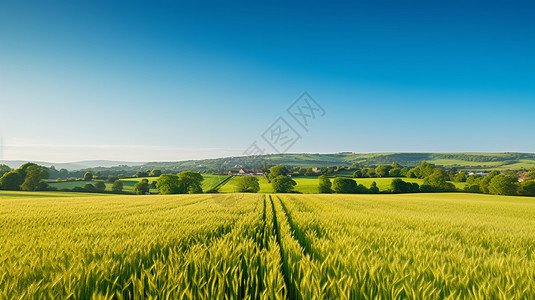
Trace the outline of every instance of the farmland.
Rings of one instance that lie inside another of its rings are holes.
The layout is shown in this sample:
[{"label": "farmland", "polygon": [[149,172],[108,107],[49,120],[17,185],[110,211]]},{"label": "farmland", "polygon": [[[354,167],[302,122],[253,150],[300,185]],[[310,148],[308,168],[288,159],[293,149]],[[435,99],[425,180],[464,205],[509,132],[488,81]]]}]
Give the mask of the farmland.
[{"label": "farmland", "polygon": [[424,299],[461,298],[535,298],[535,203],[532,198],[466,194],[339,195],[243,194],[63,197],[23,196],[2,193],[0,211],[0,298],[110,298],[245,298],[338,298],[415,298]]},{"label": "farmland", "polygon": [[[94,185],[98,181],[87,181],[80,180],[76,181],[59,181],[61,182],[50,181],[48,184],[52,187],[59,189],[57,190],[66,189],[71,189],[77,187],[82,187],[89,183]],[[157,177],[143,177],[139,178],[128,178],[122,179],[124,186],[123,190],[126,192],[134,193],[134,185],[139,182],[143,179],[147,179],[151,183],[157,180]],[[206,174],[203,174],[204,181],[203,179],[202,185],[203,191],[207,191],[221,180],[225,179],[228,176],[222,176]],[[106,186],[106,191],[111,191],[112,183],[105,182]],[[151,187],[150,192],[152,193],[156,193],[159,191],[156,189],[152,189]]]},{"label": "farmland", "polygon": [[[309,194],[318,193],[318,186],[319,182],[317,177],[296,177],[292,179],[298,184],[294,187],[297,192]],[[390,189],[390,185],[393,179],[394,178],[355,178],[355,180],[358,184],[362,184],[369,188],[373,182],[376,182],[377,186],[382,192]],[[262,176],[255,176],[259,179],[260,189],[259,193],[273,193],[272,185],[268,182],[266,178]],[[235,177],[218,190],[223,193],[236,192],[237,188],[236,183],[239,177]],[[422,179],[410,178],[403,178],[404,181],[417,183],[421,185],[424,181]],[[462,189],[465,184],[455,182],[456,187]]]}]

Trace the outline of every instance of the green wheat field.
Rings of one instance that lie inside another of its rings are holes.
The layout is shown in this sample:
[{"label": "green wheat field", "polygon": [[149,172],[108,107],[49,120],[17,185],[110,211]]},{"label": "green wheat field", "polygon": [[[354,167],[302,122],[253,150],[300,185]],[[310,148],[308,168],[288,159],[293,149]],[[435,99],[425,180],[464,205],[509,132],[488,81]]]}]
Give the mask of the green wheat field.
[{"label": "green wheat field", "polygon": [[98,194],[69,197],[69,193],[44,193],[0,192],[0,299],[330,299],[535,299],[535,201],[531,198],[467,194],[340,195],[288,194],[215,194],[152,196],[103,196]]}]

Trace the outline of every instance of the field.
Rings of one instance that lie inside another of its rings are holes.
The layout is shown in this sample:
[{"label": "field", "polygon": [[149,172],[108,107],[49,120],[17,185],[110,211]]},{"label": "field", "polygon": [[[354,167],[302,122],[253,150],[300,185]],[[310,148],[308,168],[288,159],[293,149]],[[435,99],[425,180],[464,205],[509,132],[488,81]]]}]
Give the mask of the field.
[{"label": "field", "polygon": [[[94,185],[97,181],[77,181],[59,182],[51,181],[47,183],[53,187],[60,189],[71,189],[75,187],[83,187],[85,184],[90,183]],[[143,179],[147,179],[151,183],[157,180],[157,177],[143,177],[139,178],[131,178],[121,179],[123,182],[123,191],[128,192],[134,193],[134,185],[139,182]],[[203,191],[207,191],[221,180],[228,176],[221,176],[215,175],[203,174],[204,182],[203,180],[202,185]],[[105,181],[106,187],[106,191],[111,191],[112,184]],[[150,189],[150,193],[158,193],[158,189]]]},{"label": "field", "polygon": [[[295,191],[302,193],[318,193],[318,186],[319,182],[317,177],[297,177],[293,178],[296,182]],[[373,182],[376,182],[378,188],[382,191],[389,190],[391,182],[394,178],[355,178],[357,184],[362,184],[369,188]],[[271,185],[264,176],[258,176],[260,187],[260,193],[272,193],[274,192]],[[237,190],[236,183],[240,176],[236,176],[218,191],[222,193],[236,192]],[[423,184],[423,179],[404,178],[400,178],[407,182],[415,182],[419,184]],[[457,188],[464,188],[465,183],[454,183]],[[333,178],[331,178],[332,183]]]},{"label": "field", "polygon": [[493,299],[533,299],[535,294],[535,203],[532,198],[495,196],[475,194],[328,195],[268,194],[240,194],[65,197],[33,197],[2,194],[0,204],[0,299],[63,298],[84,299],[92,297],[103,299],[143,298],[198,299],[246,298],[279,299],[289,298],[314,299],[406,298],[429,299],[458,298]]}]

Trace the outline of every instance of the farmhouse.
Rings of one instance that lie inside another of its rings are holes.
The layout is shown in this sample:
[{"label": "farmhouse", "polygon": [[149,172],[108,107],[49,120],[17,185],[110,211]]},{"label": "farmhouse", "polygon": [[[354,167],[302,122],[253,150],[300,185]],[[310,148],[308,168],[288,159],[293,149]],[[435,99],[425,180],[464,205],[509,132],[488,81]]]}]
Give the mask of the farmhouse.
[{"label": "farmhouse", "polygon": [[263,175],[263,170],[259,169],[247,169],[243,168],[238,171],[237,175]]}]

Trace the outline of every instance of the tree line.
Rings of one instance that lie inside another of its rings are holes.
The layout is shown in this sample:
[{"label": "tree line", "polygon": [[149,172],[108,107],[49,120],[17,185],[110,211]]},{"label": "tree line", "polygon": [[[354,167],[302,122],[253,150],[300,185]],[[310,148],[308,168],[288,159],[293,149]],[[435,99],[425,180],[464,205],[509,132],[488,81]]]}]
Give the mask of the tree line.
[{"label": "tree line", "polygon": [[47,168],[33,163],[25,163],[17,169],[13,170],[9,167],[5,165],[0,165],[0,189],[5,190],[20,191],[18,190],[29,191],[42,191],[50,189],[49,185],[43,180],[48,179],[49,175]]}]

